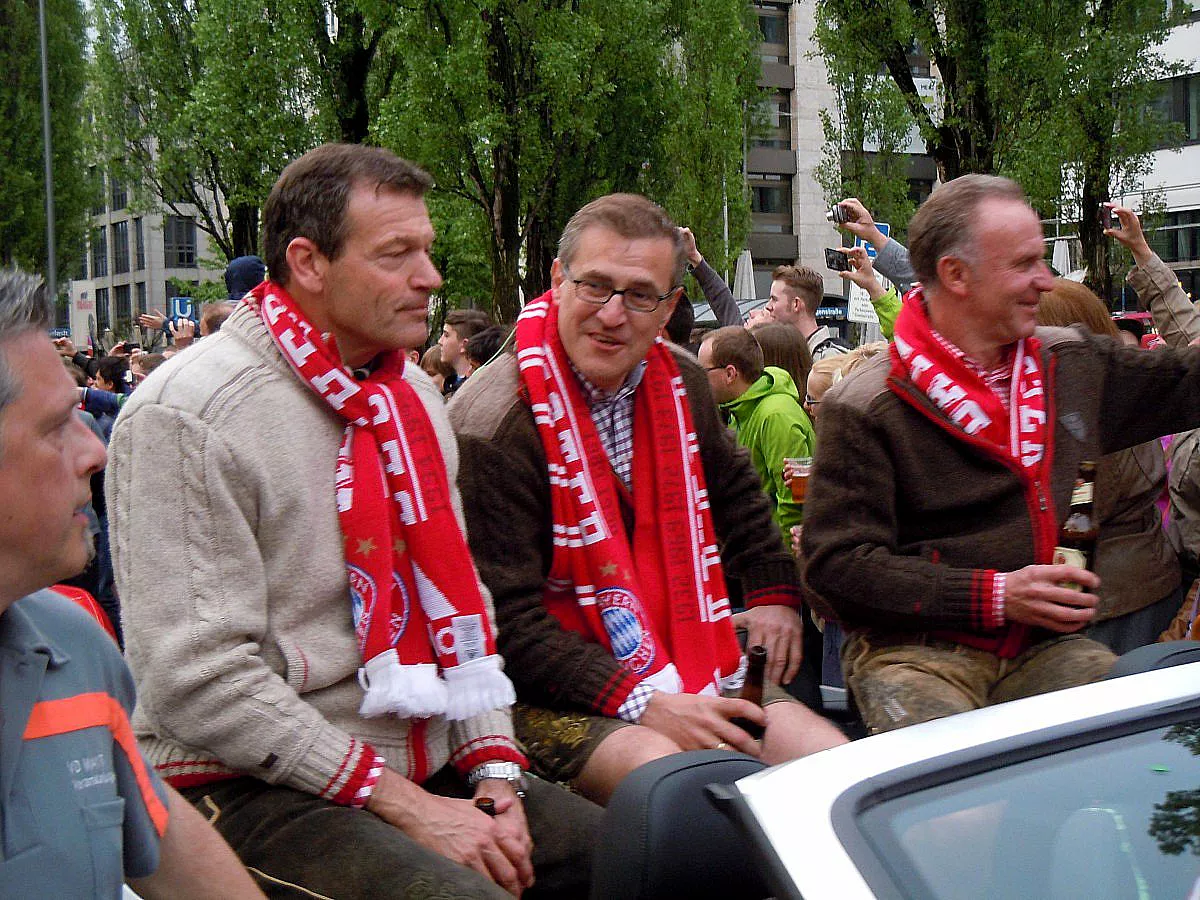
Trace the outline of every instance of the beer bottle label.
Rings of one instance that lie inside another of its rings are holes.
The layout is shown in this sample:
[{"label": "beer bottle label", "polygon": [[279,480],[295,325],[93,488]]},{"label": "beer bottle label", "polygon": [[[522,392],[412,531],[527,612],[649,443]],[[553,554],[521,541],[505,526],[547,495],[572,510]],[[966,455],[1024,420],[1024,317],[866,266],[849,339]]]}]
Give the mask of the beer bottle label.
[{"label": "beer bottle label", "polygon": [[[1086,554],[1078,549],[1056,546],[1053,555],[1052,563],[1056,565],[1071,565],[1081,568],[1087,568]],[[1070,590],[1083,591],[1082,585],[1076,582],[1067,581],[1059,583],[1059,586]]]},{"label": "beer bottle label", "polygon": [[1072,506],[1089,503],[1093,501],[1094,482],[1077,482],[1072,492],[1071,503]]},{"label": "beer bottle label", "polygon": [[1054,548],[1053,560],[1053,564],[1060,565],[1072,565],[1081,568],[1087,568],[1087,560],[1086,555],[1083,551],[1072,548],[1058,546]]}]

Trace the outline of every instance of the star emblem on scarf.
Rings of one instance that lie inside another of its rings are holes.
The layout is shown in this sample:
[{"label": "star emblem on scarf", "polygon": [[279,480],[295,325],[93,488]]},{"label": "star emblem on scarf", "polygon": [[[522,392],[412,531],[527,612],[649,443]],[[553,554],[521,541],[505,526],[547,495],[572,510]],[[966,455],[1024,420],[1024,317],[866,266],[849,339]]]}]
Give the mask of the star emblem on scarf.
[{"label": "star emblem on scarf", "polygon": [[610,562],[599,567],[601,574],[607,577],[610,577],[616,573],[617,569],[617,565],[610,561]]},{"label": "star emblem on scarf", "polygon": [[365,539],[359,539],[357,542],[357,553],[362,556],[367,557],[377,548],[373,538],[369,538]]},{"label": "star emblem on scarf", "polygon": [[393,550],[395,554],[402,555],[406,552],[407,546],[404,540],[400,539],[396,539],[393,543]]}]

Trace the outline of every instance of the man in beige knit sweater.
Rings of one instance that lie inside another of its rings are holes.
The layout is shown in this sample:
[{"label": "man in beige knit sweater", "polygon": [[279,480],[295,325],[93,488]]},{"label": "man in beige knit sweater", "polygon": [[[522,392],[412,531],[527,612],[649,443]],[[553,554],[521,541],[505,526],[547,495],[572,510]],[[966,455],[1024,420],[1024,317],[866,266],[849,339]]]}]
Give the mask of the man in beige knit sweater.
[{"label": "man in beige knit sweater", "polygon": [[[141,696],[133,724],[146,753],[165,777],[208,814],[270,895],[355,897],[581,896],[587,890],[589,845],[598,810],[578,798],[524,775],[525,758],[514,741],[509,710],[513,693],[495,652],[490,595],[481,589],[462,536],[456,449],[437,390],[418,367],[404,364],[400,351],[425,342],[427,299],[442,281],[429,256],[434,236],[423,198],[429,176],[384,150],[328,144],[290,164],[264,207],[264,254],[272,277],[248,296],[217,334],[165,365],[141,386],[114,431],[110,472],[115,556],[131,663]],[[493,816],[476,807],[490,799]]]}]

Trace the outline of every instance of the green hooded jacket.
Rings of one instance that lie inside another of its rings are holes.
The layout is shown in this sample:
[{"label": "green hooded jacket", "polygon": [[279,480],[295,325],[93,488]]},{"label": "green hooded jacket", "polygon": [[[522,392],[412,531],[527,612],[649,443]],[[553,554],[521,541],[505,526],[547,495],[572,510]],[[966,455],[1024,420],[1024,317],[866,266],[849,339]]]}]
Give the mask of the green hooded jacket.
[{"label": "green hooded jacket", "polygon": [[790,527],[802,523],[803,505],[793,501],[790,487],[783,477],[783,462],[785,458],[814,456],[816,443],[815,432],[811,421],[801,405],[797,388],[790,374],[783,369],[768,366],[762,376],[740,397],[719,405],[730,413],[738,442],[748,450],[774,508],[774,517],[781,529],[785,545],[790,548]]}]

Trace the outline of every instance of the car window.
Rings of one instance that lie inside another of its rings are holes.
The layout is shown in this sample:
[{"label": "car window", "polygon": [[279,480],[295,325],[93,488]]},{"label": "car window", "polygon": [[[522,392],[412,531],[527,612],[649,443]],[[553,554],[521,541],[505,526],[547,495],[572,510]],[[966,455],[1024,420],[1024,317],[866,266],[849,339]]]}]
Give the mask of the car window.
[{"label": "car window", "polygon": [[1109,900],[1200,897],[1200,718],[1185,722],[1059,752],[930,787],[882,802],[862,813],[859,823],[865,835],[908,896],[946,900],[1025,900],[1029,898]]}]

